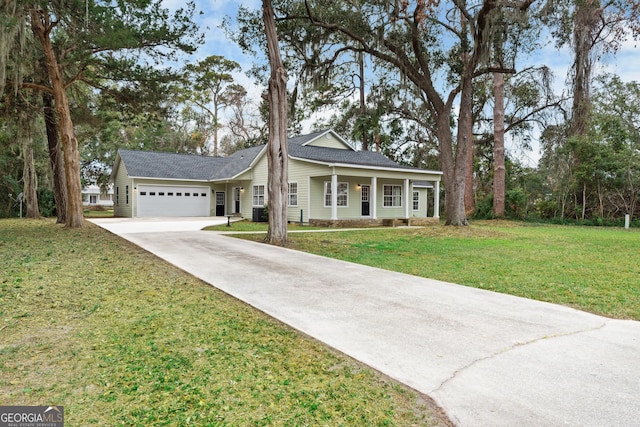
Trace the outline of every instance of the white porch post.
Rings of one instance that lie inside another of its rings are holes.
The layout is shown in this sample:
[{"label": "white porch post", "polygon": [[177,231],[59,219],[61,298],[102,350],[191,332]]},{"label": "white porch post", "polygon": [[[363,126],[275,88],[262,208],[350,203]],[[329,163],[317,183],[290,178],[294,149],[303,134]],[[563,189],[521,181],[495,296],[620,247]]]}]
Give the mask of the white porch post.
[{"label": "white porch post", "polygon": [[336,220],[338,219],[337,212],[337,197],[338,185],[337,174],[333,173],[335,174],[332,174],[331,183],[331,218],[332,220]]},{"label": "white porch post", "polygon": [[377,176],[376,178],[375,176],[371,178],[371,190],[370,195],[371,211],[371,215],[372,219],[377,219]]},{"label": "white porch post", "polygon": [[439,213],[440,205],[439,201],[440,185],[440,181],[435,181],[434,184],[434,218],[438,218],[440,217]]},{"label": "white porch post", "polygon": [[405,219],[408,219],[410,216],[410,209],[409,211],[410,203],[410,184],[409,179],[405,179],[404,182],[404,189],[405,197],[404,206],[405,210],[404,215]]}]

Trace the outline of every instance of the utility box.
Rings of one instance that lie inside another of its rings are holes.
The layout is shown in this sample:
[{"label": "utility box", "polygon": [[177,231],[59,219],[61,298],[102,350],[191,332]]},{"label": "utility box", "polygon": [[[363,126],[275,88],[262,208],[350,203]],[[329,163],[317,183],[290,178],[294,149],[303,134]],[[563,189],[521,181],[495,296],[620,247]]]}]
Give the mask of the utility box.
[{"label": "utility box", "polygon": [[252,217],[252,221],[255,222],[266,222],[269,220],[268,219],[266,215],[266,209],[263,207],[255,207],[253,208]]}]

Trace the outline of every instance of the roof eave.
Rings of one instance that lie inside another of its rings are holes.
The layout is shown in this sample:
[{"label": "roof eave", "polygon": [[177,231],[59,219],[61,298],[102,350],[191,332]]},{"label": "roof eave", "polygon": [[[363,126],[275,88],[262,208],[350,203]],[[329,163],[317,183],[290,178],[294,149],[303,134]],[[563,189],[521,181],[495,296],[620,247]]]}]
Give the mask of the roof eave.
[{"label": "roof eave", "polygon": [[381,170],[389,171],[408,172],[424,174],[439,175],[443,175],[443,172],[439,171],[434,171],[418,169],[397,168],[391,167],[380,166],[362,165],[347,163],[328,162],[324,161],[315,160],[299,157],[289,155],[289,158],[296,160],[312,163],[325,165],[329,167],[343,167],[360,169]]},{"label": "roof eave", "polygon": [[211,182],[213,181],[209,179],[205,179],[183,178],[172,178],[164,177],[142,176],[135,176],[129,175],[129,178],[136,179],[162,180],[171,181],[183,181],[204,182]]}]

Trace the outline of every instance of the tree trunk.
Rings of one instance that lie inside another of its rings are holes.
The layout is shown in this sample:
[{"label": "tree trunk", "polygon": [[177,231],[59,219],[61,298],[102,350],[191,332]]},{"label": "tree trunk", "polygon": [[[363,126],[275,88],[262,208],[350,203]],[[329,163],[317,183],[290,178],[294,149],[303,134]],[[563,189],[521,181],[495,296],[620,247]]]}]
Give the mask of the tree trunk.
[{"label": "tree trunk", "polygon": [[[437,123],[437,134],[440,147],[443,176],[445,183],[445,195],[446,225],[461,226],[467,226],[468,222],[465,210],[465,183],[468,157],[471,143],[467,131],[458,132],[454,154],[453,138],[450,126],[450,109],[446,105],[443,110],[438,112]],[[462,79],[459,116],[458,123],[458,129],[468,129],[472,120],[472,80],[470,76],[464,76]]]},{"label": "tree trunk", "polygon": [[570,131],[570,136],[577,136],[585,134],[587,127],[587,119],[590,111],[591,103],[590,95],[592,68],[593,35],[599,23],[599,18],[601,11],[599,1],[587,1],[577,2],[577,8],[574,19],[574,31],[573,38],[574,56],[573,73],[574,71],[572,117]]},{"label": "tree trunk", "polygon": [[503,73],[493,72],[494,86],[494,94],[495,102],[493,114],[494,118],[494,171],[493,194],[493,213],[495,217],[501,218],[505,216],[506,178],[505,157],[504,136],[505,132],[504,123],[504,90],[505,86]]},{"label": "tree trunk", "polygon": [[78,144],[75,134],[61,69],[58,63],[50,38],[50,32],[55,24],[51,23],[48,11],[32,8],[30,11],[32,31],[41,44],[49,78],[52,87],[58,119],[58,124],[62,145],[65,170],[66,192],[66,219],[65,226],[73,228],[83,227],[83,209],[81,197],[82,188],[80,178],[80,157],[78,149]]},{"label": "tree trunk", "polygon": [[267,148],[268,170],[268,205],[269,227],[266,241],[271,244],[283,246],[287,243],[287,207],[288,179],[287,98],[286,86],[287,82],[287,74],[282,61],[279,48],[273,8],[271,0],[263,0],[263,17],[271,72],[269,81],[267,97],[269,104],[269,134]]},{"label": "tree trunk", "polygon": [[470,145],[466,163],[465,184],[465,212],[467,217],[473,216],[475,209],[474,179],[474,163],[473,140],[473,118],[468,121],[465,131]]},{"label": "tree trunk", "polygon": [[25,205],[25,216],[28,218],[39,218],[40,216],[37,195],[37,183],[33,145],[32,129],[34,125],[33,120],[26,111],[19,112],[19,127],[18,132],[23,160],[23,198]]},{"label": "tree trunk", "polygon": [[42,92],[44,119],[47,137],[49,157],[53,178],[53,187],[57,218],[57,223],[64,224],[66,221],[66,191],[65,172],[63,156],[59,141],[57,127],[56,115],[53,103],[53,97],[48,93]]},{"label": "tree trunk", "polygon": [[[362,118],[366,117],[367,111],[365,96],[365,79],[364,54],[361,52],[358,53],[359,77],[359,93],[360,113],[360,117]],[[362,135],[362,151],[368,151],[369,148],[367,132],[363,130]]]}]

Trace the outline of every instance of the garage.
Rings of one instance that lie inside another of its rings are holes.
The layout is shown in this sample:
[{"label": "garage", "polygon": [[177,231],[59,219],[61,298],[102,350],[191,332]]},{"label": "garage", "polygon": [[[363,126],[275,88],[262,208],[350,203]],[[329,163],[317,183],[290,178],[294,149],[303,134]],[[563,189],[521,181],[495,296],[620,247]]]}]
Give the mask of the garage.
[{"label": "garage", "polygon": [[145,185],[138,185],[137,192],[137,217],[168,217],[191,216],[210,216],[210,202],[211,192],[209,187],[199,186],[167,186]]}]

